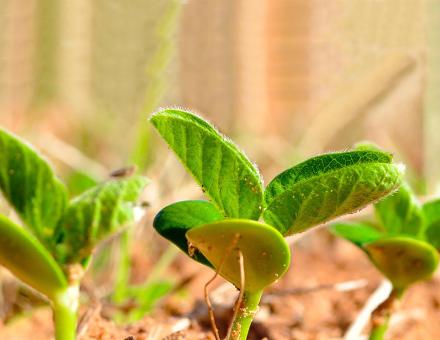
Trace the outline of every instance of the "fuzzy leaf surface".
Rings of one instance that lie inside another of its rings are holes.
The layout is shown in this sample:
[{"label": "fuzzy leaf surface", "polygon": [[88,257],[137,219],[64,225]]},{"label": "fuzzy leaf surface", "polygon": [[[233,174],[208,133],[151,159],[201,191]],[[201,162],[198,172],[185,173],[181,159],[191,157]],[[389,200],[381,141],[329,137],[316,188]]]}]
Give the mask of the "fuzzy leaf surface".
[{"label": "fuzzy leaf surface", "polygon": [[417,198],[411,190],[409,186],[405,183],[393,194],[385,198],[376,204],[375,205],[375,210],[384,228],[389,235],[405,235],[417,237],[420,236],[424,225],[424,221],[422,207]]},{"label": "fuzzy leaf surface", "polygon": [[134,205],[137,201],[142,191],[148,182],[147,178],[140,176],[132,176],[127,178],[111,180],[97,186],[86,191],[82,194],[71,201],[67,209],[65,214],[59,224],[57,230],[58,255],[61,262],[80,262],[86,259],[91,253],[94,247],[101,241],[110,236],[114,233],[120,231],[122,227],[134,220]]},{"label": "fuzzy leaf surface", "polygon": [[228,217],[253,219],[257,220],[261,214],[263,201],[263,194],[262,181],[258,171],[241,150],[227,138],[221,134],[207,122],[192,113],[178,110],[165,110],[152,115],[151,122],[195,179],[212,201],[224,215]]},{"label": "fuzzy leaf surface", "polygon": [[49,252],[45,248],[31,233],[15,224],[4,216],[0,215],[0,264],[6,268],[19,279],[28,285],[50,298],[60,291],[67,287],[67,281],[61,269]]},{"label": "fuzzy leaf surface", "polygon": [[263,215],[266,222],[277,227],[284,236],[304,231],[314,226],[325,222],[339,216],[357,211],[397,189],[401,181],[401,172],[398,166],[392,163],[392,157],[389,153],[371,150],[358,150],[354,151],[326,154],[312,158],[289,169],[277,176],[268,186],[265,192],[265,202],[267,207]]},{"label": "fuzzy leaf surface", "polygon": [[426,227],[425,236],[426,240],[439,250],[440,250],[440,199],[436,199],[425,203],[423,206],[423,212],[425,217]]},{"label": "fuzzy leaf surface", "polygon": [[[211,223],[216,221],[223,220],[223,216],[214,205],[207,201],[199,200],[194,200],[190,201],[183,201],[172,204],[162,209],[156,216],[153,223],[154,227],[159,234],[173,243],[188,255],[190,254],[186,236],[186,232],[192,228],[197,226]],[[206,258],[200,252],[196,252],[190,256],[195,260],[208,266],[212,266]]]},{"label": "fuzzy leaf surface", "polygon": [[38,239],[47,244],[51,238],[57,223],[63,214],[65,210],[67,202],[67,191],[64,185],[55,175],[52,169],[44,158],[39,155],[32,147],[12,134],[0,129],[0,187],[3,195],[15,210],[26,225]]},{"label": "fuzzy leaf surface", "polygon": [[384,233],[382,233],[375,228],[371,226],[364,223],[354,222],[342,222],[338,223],[331,224],[330,230],[334,235],[345,239],[360,247],[364,244],[374,241],[382,237]]},{"label": "fuzzy leaf surface", "polygon": [[237,249],[242,252],[244,261],[245,283],[244,290],[251,292],[260,291],[281,277],[288,270],[290,262],[290,252],[289,247],[282,235],[274,228],[265,224],[250,220],[234,219],[228,219],[192,228],[187,233],[187,238],[212,264],[215,269],[228,281],[240,289],[240,268]]}]

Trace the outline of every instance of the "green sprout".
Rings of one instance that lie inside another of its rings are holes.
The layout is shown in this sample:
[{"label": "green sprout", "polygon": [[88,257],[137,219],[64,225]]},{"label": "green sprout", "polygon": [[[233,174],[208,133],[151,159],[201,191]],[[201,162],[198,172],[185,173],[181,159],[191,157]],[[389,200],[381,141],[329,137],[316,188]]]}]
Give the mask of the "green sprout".
[{"label": "green sprout", "polygon": [[[198,200],[177,202],[162,209],[155,218],[154,226],[158,233],[176,245],[185,253],[197,261],[210,267],[240,290],[233,318],[227,339],[246,339],[250,325],[257,310],[263,290],[286,272],[290,263],[290,248],[283,237],[302,232],[339,216],[354,212],[396,190],[401,182],[401,169],[392,162],[392,155],[378,150],[363,149],[322,155],[312,158],[285,171],[273,179],[265,190],[259,170],[229,139],[221,134],[206,121],[192,113],[173,109],[166,109],[153,115],[151,119],[152,123],[211,201]],[[266,223],[258,222],[262,216]],[[215,336],[220,338],[214,326]]]},{"label": "green sprout", "polygon": [[440,246],[440,200],[431,201],[421,205],[407,184],[403,184],[395,194],[387,197],[375,205],[378,223],[364,222],[343,222],[332,225],[331,230],[334,234],[350,241],[365,252],[373,264],[392,284],[392,291],[388,299],[378,306],[372,314],[372,330],[370,334],[370,339],[378,340],[383,338],[388,328],[389,320],[398,302],[409,287],[416,282],[429,279],[435,271],[439,262],[438,250]]},{"label": "green sprout", "polygon": [[0,129],[0,188],[3,195],[20,219],[22,226],[17,224],[7,217],[0,214],[0,263],[20,280],[45,296],[50,300],[54,316],[56,340],[71,340],[76,338],[77,314],[79,299],[79,285],[91,259],[93,251],[99,242],[122,229],[121,228],[135,219],[134,205],[148,181],[143,177],[135,175],[127,178],[109,180],[90,189],[69,201],[66,187],[55,175],[49,164],[29,145],[10,133]]}]

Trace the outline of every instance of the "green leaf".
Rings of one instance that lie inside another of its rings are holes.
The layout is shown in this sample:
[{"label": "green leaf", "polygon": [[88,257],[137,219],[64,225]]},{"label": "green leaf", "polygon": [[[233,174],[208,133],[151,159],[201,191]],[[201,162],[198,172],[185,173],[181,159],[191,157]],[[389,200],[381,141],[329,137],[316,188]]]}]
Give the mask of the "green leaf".
[{"label": "green leaf", "polygon": [[425,217],[426,229],[425,234],[426,240],[432,244],[435,248],[440,249],[440,199],[436,199],[425,203],[423,206],[423,213]]},{"label": "green leaf", "polygon": [[229,219],[200,226],[190,229],[187,233],[187,237],[191,244],[201,252],[213,265],[225,279],[240,289],[240,267],[238,259],[238,249],[242,252],[244,261],[245,283],[244,290],[250,292],[258,292],[280,278],[288,269],[290,262],[290,250],[283,236],[274,228],[268,225],[251,220]]},{"label": "green leaf", "polygon": [[15,136],[9,133],[4,130],[0,129],[0,188],[4,196],[16,211],[24,222],[37,237],[41,241],[48,245],[57,223],[65,210],[67,199],[67,194],[65,186],[57,179],[48,163],[29,145]]},{"label": "green leaf", "polygon": [[387,153],[376,151],[362,150],[321,155],[310,159],[287,170],[276,177],[268,186],[265,192],[265,200],[267,207],[263,215],[266,222],[277,227],[284,236],[300,232],[339,216],[357,211],[369,204],[392,192],[399,186],[401,179],[401,171],[397,165],[392,164],[392,156]]},{"label": "green leaf", "polygon": [[369,141],[365,141],[357,143],[354,146],[355,150],[360,151],[382,151],[377,145]]},{"label": "green leaf", "polygon": [[128,288],[128,296],[137,307],[125,314],[124,320],[126,323],[130,322],[130,323],[138,321],[145,317],[146,314],[151,312],[159,301],[172,291],[175,285],[172,281],[160,281],[156,282],[152,282],[146,286],[136,286]]},{"label": "green leaf", "polygon": [[[224,218],[214,205],[209,202],[200,200],[194,200],[190,201],[183,201],[172,204],[162,209],[156,216],[154,220],[153,225],[157,232],[165,238],[173,243],[189,256],[188,242],[186,238],[186,232],[191,228],[202,225],[221,220]],[[190,256],[195,260],[208,266],[212,266],[206,258],[201,253],[197,252]]]},{"label": "green leaf", "polygon": [[31,234],[5,217],[0,214],[0,263],[19,279],[38,291],[51,298],[59,292],[67,287],[67,281],[61,269],[50,254],[40,242]]},{"label": "green leaf", "polygon": [[375,210],[384,228],[389,235],[407,235],[417,237],[421,234],[424,223],[422,208],[420,204],[408,185],[404,182],[398,191],[375,204]]},{"label": "green leaf", "polygon": [[359,247],[362,247],[363,244],[371,242],[380,238],[384,235],[375,228],[371,226],[364,223],[354,222],[342,222],[338,223],[331,224],[330,230],[333,234],[337,236],[345,239],[353,243]]},{"label": "green leaf", "polygon": [[90,255],[93,249],[99,242],[120,230],[124,226],[134,220],[134,204],[138,199],[142,191],[148,182],[147,178],[140,176],[131,176],[131,177],[115,180],[111,180],[90,189],[85,192],[71,201],[64,215],[57,228],[58,256],[59,261],[65,263],[65,262],[74,263],[83,261]]},{"label": "green leaf", "polygon": [[247,218],[257,220],[261,214],[263,195],[262,181],[257,169],[237,147],[227,138],[221,134],[207,122],[192,113],[178,110],[163,110],[152,116],[151,121],[161,135],[209,197],[224,215],[228,217]]},{"label": "green leaf", "polygon": [[97,185],[98,181],[91,176],[85,172],[81,171],[73,170],[68,176],[66,180],[66,184],[70,194],[75,196],[80,194],[85,191]]},{"label": "green leaf", "polygon": [[402,291],[415,282],[430,278],[437,268],[439,260],[439,256],[435,248],[426,242],[407,237],[402,236],[398,237],[391,237],[382,239],[369,243],[363,246],[376,266],[392,283],[395,288]]}]

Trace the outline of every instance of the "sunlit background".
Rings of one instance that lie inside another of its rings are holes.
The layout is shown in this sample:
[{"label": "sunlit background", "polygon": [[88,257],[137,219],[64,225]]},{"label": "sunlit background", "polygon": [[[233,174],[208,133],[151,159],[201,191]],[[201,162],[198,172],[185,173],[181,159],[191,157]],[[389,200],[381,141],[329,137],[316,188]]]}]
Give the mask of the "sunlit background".
[{"label": "sunlit background", "polygon": [[0,95],[1,123],[53,152],[52,138],[74,147],[106,168],[132,161],[151,162],[151,149],[158,147],[151,143],[147,117],[160,106],[176,106],[189,108],[211,119],[225,132],[239,136],[242,145],[254,158],[265,158],[267,166],[274,162],[286,163],[321,151],[346,148],[357,141],[367,139],[393,151],[408,164],[414,177],[434,182],[440,169],[437,153],[439,139],[436,135],[440,97],[440,2],[435,0],[339,1],[285,0],[260,1],[242,0],[191,0],[187,1],[167,0],[102,1],[4,0],[0,2]]},{"label": "sunlit background", "polygon": [[[369,140],[394,153],[397,160],[406,162],[408,178],[420,194],[436,193],[440,174],[440,0],[185,0],[74,0],[0,0],[0,124],[32,142],[54,163],[61,177],[68,181],[71,191],[76,193],[106,178],[111,170],[132,164],[154,181],[147,194],[153,216],[162,205],[182,198],[197,197],[200,193],[148,123],[148,116],[161,107],[182,107],[195,111],[215,123],[221,131],[233,137],[250,158],[258,163],[267,182],[282,169],[312,155],[326,151],[347,149],[357,142]],[[163,246],[149,251],[162,254]]]}]

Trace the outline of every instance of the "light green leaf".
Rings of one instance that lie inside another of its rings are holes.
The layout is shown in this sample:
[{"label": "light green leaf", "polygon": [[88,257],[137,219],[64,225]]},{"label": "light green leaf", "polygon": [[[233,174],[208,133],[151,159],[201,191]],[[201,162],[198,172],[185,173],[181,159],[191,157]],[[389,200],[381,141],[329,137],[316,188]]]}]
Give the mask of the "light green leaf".
[{"label": "light green leaf", "polygon": [[436,199],[425,203],[423,206],[423,213],[425,217],[426,227],[425,236],[427,241],[433,245],[436,249],[440,250],[440,199]]},{"label": "light green leaf", "polygon": [[398,166],[392,163],[392,156],[387,153],[369,150],[361,150],[321,155],[310,159],[287,170],[276,177],[268,186],[265,192],[265,200],[267,207],[263,215],[266,222],[277,227],[284,236],[300,232],[339,216],[357,211],[397,189],[401,181],[401,171]]},{"label": "light green leaf", "polygon": [[158,131],[195,179],[213,202],[225,216],[247,218],[257,220],[261,214],[263,197],[262,181],[257,169],[237,147],[227,138],[221,134],[207,122],[190,112],[169,109],[159,112],[152,116],[151,121]]},{"label": "light green leaf", "polygon": [[416,237],[420,236],[424,225],[424,221],[423,217],[422,208],[416,197],[408,185],[404,182],[398,191],[375,204],[375,210],[387,234],[392,235],[407,235]]},{"label": "light green leaf", "polygon": [[378,240],[364,245],[365,249],[376,266],[392,283],[395,289],[402,291],[415,282],[430,278],[437,268],[439,260],[438,252],[428,243],[408,237],[399,236],[401,237],[391,237]]},{"label": "light green leaf", "polygon": [[123,317],[121,319],[126,323],[132,323],[140,320],[145,317],[146,314],[150,313],[158,302],[172,291],[175,285],[172,281],[160,281],[156,282],[152,282],[146,286],[136,286],[128,287],[128,302],[134,303],[136,307],[129,311],[124,313]]},{"label": "light green leaf", "polygon": [[364,223],[354,222],[341,222],[332,224],[329,229],[333,234],[337,236],[345,239],[353,243],[359,247],[362,247],[363,244],[374,241],[382,237],[384,233],[382,233],[372,226],[368,225]]},{"label": "light green leaf", "polygon": [[54,297],[56,294],[67,287],[67,281],[61,269],[50,254],[45,248],[34,236],[24,229],[18,226],[5,217],[0,214],[0,264],[6,268],[19,279],[33,288],[50,298]]},{"label": "light green leaf", "polygon": [[64,212],[67,201],[67,193],[64,185],[57,179],[48,163],[29,145],[15,136],[9,133],[4,130],[0,129],[0,187],[3,194],[25,223],[39,240],[47,244],[50,240],[57,223]]},{"label": "light green leaf", "polygon": [[240,268],[237,249],[242,252],[244,261],[245,283],[244,290],[250,292],[258,292],[280,278],[287,270],[290,263],[290,250],[283,236],[274,228],[265,224],[249,220],[229,219],[192,228],[187,233],[187,240],[206,257],[225,279],[240,289]]},{"label": "light green leaf", "polygon": [[[189,256],[188,242],[185,235],[188,230],[194,227],[221,220],[224,218],[214,205],[209,202],[200,200],[195,200],[191,201],[183,201],[172,204],[162,209],[156,216],[154,220],[153,225],[157,232],[180,248],[184,252]],[[200,253],[198,252],[190,255],[193,259],[206,265],[211,266],[208,260]]]},{"label": "light green leaf", "polygon": [[145,177],[139,176],[130,176],[132,177],[108,181],[93,188],[88,190],[71,201],[64,216],[57,227],[58,258],[60,262],[65,262],[74,263],[83,261],[90,255],[94,247],[101,241],[119,230],[134,219],[134,204],[138,200],[141,193],[148,181]]}]

